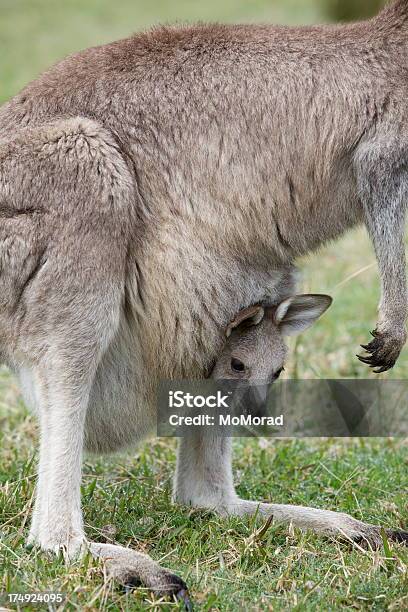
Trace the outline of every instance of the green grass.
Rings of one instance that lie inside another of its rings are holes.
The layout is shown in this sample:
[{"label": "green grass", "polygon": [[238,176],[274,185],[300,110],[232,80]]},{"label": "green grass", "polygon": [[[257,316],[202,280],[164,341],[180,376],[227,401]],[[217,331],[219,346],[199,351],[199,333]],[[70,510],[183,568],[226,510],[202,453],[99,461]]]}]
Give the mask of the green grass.
[{"label": "green grass", "polygon": [[[250,519],[221,520],[210,513],[189,510],[170,504],[175,444],[159,440],[125,456],[86,462],[83,486],[83,503],[88,536],[101,539],[107,525],[115,525],[114,541],[143,550],[184,577],[189,584],[197,610],[335,610],[350,606],[357,609],[400,610],[408,608],[407,550],[397,546],[391,547],[391,559],[385,550],[364,553],[336,542],[273,525],[260,542],[254,538],[255,527]],[[234,468],[240,494],[244,497],[310,505],[346,511],[363,520],[385,525],[407,526],[408,510],[406,503],[408,458],[407,443],[400,440],[357,440],[237,441]],[[308,0],[292,0],[285,2],[230,0],[201,2],[182,0],[171,3],[160,0],[146,2],[99,0],[69,0],[60,3],[43,0],[0,0],[0,101],[6,100],[50,63],[77,49],[120,37],[159,21],[194,20],[309,22],[318,20],[319,3]],[[59,559],[49,559],[24,548],[34,491],[37,437],[36,421],[25,410],[14,381],[5,370],[0,370],[0,591],[61,590],[69,595],[69,609],[108,610],[176,609],[175,604],[157,602],[143,589],[126,595],[104,578],[100,567],[90,560],[66,568]],[[287,377],[371,377],[375,376],[354,357],[360,343],[366,342],[375,323],[378,298],[378,280],[373,251],[362,229],[356,231],[301,263],[304,289],[331,293],[335,303],[317,326],[291,345],[291,354],[286,370]],[[385,378],[408,378],[408,354],[405,350],[393,372],[381,375]]]},{"label": "green grass", "polygon": [[[103,461],[86,461],[83,483],[83,502],[88,535],[99,540],[112,524],[115,528],[114,541],[146,551],[183,576],[189,585],[197,610],[223,610],[340,609],[348,605],[358,609],[407,609],[408,549],[393,545],[390,559],[384,551],[362,552],[347,545],[273,525],[261,540],[254,537],[256,528],[251,519],[221,519],[209,513],[172,505],[170,501],[175,444],[158,440],[152,447],[146,445],[136,454]],[[406,519],[407,443],[395,440],[307,441],[247,441],[236,442],[235,477],[242,497],[318,506],[350,512],[358,518],[382,525],[401,525]],[[170,609],[170,604],[161,602],[142,589],[127,595],[103,578],[101,568],[90,559],[66,568],[61,560],[46,558],[34,551],[25,551],[24,542],[33,497],[35,426],[33,418],[27,414],[7,381],[2,381],[10,403],[2,414],[1,448],[0,492],[1,538],[0,590],[27,591],[55,590],[68,593],[69,609],[115,610]]]}]

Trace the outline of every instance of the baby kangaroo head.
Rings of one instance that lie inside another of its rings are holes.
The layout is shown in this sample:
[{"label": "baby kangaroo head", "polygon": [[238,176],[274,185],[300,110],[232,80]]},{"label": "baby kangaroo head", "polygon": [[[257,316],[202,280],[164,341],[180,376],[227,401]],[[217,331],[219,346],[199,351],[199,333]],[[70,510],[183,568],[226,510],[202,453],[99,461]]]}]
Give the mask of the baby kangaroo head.
[{"label": "baby kangaroo head", "polygon": [[332,302],[332,297],[325,295],[305,294],[290,297],[276,306],[268,306],[254,305],[240,311],[226,329],[226,343],[216,363],[212,374],[213,378],[221,380],[241,380],[250,383],[258,382],[269,383],[277,379],[282,372],[287,350],[284,340],[285,336],[294,335],[307,329],[325,312]]}]

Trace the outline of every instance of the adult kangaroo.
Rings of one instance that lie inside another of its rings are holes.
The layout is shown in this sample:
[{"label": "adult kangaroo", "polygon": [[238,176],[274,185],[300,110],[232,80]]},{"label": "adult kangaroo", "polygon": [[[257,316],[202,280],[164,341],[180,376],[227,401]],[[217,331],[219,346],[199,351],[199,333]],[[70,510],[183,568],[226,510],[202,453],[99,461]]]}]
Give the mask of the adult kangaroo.
[{"label": "adult kangaroo", "polygon": [[[69,57],[39,77],[0,109],[0,355],[19,376],[26,401],[38,413],[41,431],[39,478],[30,541],[49,551],[64,548],[70,558],[81,549],[84,539],[80,502],[81,450],[110,451],[143,438],[155,424],[155,391],[159,379],[206,377],[224,343],[224,329],[238,311],[253,304],[272,307],[294,294],[294,260],[364,221],[377,254],[382,286],[378,325],[363,361],[380,372],[393,366],[406,340],[407,295],[404,244],[405,203],[408,183],[408,0],[396,0],[370,21],[350,25],[299,28],[219,25],[159,28]],[[105,557],[155,590],[183,590],[182,582],[137,552],[95,544],[93,552]]]}]

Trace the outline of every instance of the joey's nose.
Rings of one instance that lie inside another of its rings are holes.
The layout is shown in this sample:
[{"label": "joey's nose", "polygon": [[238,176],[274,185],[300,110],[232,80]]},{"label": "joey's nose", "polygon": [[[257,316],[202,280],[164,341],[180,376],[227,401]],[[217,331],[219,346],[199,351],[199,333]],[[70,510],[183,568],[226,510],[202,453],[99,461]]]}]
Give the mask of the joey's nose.
[{"label": "joey's nose", "polygon": [[255,397],[256,397],[259,404],[265,404],[267,400],[268,395],[269,385],[267,381],[259,381],[255,383],[254,388]]},{"label": "joey's nose", "polygon": [[268,390],[269,386],[267,381],[253,381],[248,387],[245,392],[245,408],[247,412],[251,413],[259,413],[259,411],[263,411],[266,406],[268,395]]}]

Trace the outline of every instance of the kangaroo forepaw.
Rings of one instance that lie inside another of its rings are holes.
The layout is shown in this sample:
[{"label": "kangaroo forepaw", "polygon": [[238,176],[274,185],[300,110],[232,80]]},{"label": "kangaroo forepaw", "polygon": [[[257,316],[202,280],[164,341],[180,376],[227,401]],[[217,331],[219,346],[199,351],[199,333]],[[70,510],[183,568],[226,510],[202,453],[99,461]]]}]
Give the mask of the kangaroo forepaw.
[{"label": "kangaroo forepaw", "polygon": [[406,339],[405,334],[395,334],[388,332],[381,332],[375,329],[372,333],[373,339],[369,344],[360,346],[370,355],[364,356],[357,355],[358,359],[362,362],[373,368],[375,373],[385,372],[394,366],[403,347]]}]

